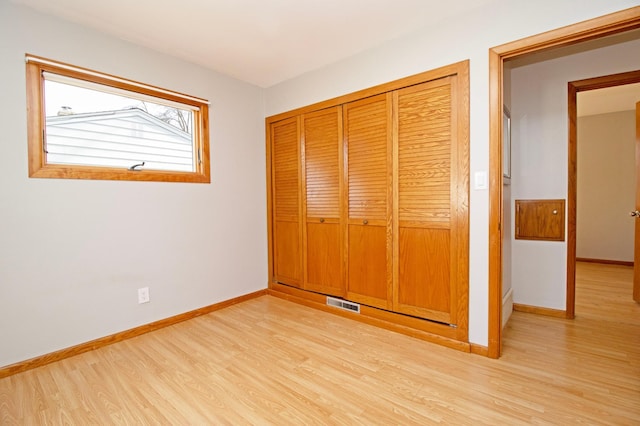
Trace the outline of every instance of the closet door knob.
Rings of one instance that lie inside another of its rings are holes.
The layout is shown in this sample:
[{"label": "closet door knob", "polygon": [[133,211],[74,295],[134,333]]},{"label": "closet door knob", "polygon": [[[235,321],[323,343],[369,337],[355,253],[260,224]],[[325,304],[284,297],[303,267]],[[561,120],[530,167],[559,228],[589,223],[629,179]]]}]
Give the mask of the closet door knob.
[{"label": "closet door knob", "polygon": [[324,217],[323,219],[322,217],[320,220],[320,223],[324,223],[325,221]]},{"label": "closet door knob", "polygon": [[362,223],[365,225],[369,224],[368,223],[368,220],[365,219],[365,221],[364,219]]}]

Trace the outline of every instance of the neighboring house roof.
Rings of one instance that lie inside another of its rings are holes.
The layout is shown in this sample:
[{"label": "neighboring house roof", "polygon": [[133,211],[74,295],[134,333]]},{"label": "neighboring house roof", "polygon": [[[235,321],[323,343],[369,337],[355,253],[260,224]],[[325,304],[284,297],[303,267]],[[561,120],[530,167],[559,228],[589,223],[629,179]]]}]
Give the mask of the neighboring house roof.
[{"label": "neighboring house roof", "polygon": [[46,139],[47,159],[48,163],[65,164],[76,164],[127,168],[145,161],[144,169],[193,171],[193,145],[191,135],[138,108],[122,110],[53,116],[46,118]]}]

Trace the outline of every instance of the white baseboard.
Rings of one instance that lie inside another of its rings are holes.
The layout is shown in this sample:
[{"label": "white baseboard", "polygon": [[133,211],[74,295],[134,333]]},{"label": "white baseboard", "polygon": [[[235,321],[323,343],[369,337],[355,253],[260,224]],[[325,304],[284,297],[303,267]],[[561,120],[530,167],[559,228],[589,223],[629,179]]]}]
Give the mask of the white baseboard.
[{"label": "white baseboard", "polygon": [[502,305],[502,329],[506,325],[513,311],[513,288],[511,288],[503,298]]}]

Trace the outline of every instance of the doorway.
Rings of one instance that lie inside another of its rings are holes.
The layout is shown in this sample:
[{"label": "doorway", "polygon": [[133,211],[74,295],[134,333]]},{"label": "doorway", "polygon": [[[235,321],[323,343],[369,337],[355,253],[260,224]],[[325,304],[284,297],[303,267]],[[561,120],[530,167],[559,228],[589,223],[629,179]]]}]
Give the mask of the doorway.
[{"label": "doorway", "polygon": [[503,133],[502,119],[504,102],[503,97],[503,73],[505,60],[511,59],[557,47],[566,46],[584,41],[591,40],[635,29],[640,27],[640,6],[577,24],[506,44],[490,49],[489,53],[490,81],[489,85],[490,97],[490,115],[489,174],[490,180],[489,197],[489,323],[488,356],[494,358],[500,357],[502,337],[502,277],[503,197],[503,151],[502,147]]},{"label": "doorway", "polygon": [[[567,281],[566,314],[567,318],[575,318],[575,294],[577,247],[577,215],[578,169],[577,165],[578,149],[577,118],[577,94],[581,92],[640,83],[640,71],[629,72],[570,82],[568,91],[569,141],[568,182],[568,224],[567,253]],[[632,210],[631,203],[628,210]]]}]

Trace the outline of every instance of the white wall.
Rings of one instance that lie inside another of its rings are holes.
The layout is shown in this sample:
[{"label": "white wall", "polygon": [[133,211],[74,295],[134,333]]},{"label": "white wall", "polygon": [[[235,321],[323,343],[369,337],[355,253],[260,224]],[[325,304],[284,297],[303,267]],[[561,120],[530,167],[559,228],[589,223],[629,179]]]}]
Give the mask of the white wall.
[{"label": "white wall", "polygon": [[[265,288],[267,280],[264,108],[263,90],[170,57],[14,5],[6,0],[0,0],[0,55],[1,60],[0,145],[0,351],[0,367]],[[210,100],[212,184],[203,184],[29,179],[27,169],[25,59],[26,52],[164,87]],[[137,305],[137,287],[150,286],[151,303]]]},{"label": "white wall", "polygon": [[[628,215],[635,208],[635,181],[636,177],[635,150],[635,110],[579,117],[577,123],[578,144],[577,225],[577,257],[582,258],[611,260],[632,262],[634,258],[634,218]],[[578,93],[578,104],[581,99]]]},{"label": "white wall", "polygon": [[[521,66],[514,65],[512,69],[512,93],[513,159],[512,199],[567,199],[568,123],[567,104],[568,82],[588,78],[640,69],[640,40],[636,39],[608,46],[603,42],[597,44],[604,47],[564,56],[556,52],[555,58],[532,63],[528,60]],[[550,242],[514,240],[512,244],[512,281],[515,303],[564,310],[566,306],[566,242]],[[574,48],[567,48],[566,53],[572,52]]]},{"label": "white wall", "polygon": [[[266,103],[267,115],[275,114],[462,60],[470,59],[470,74],[471,94],[470,105],[471,145],[470,151],[471,173],[487,170],[489,161],[488,126],[488,50],[494,46],[637,5],[637,0],[595,0],[587,2],[579,0],[552,0],[528,1],[498,0],[492,4],[425,29],[410,36],[394,40],[376,48],[267,89]],[[471,189],[470,201],[470,342],[487,346],[488,338],[488,191]]]}]

